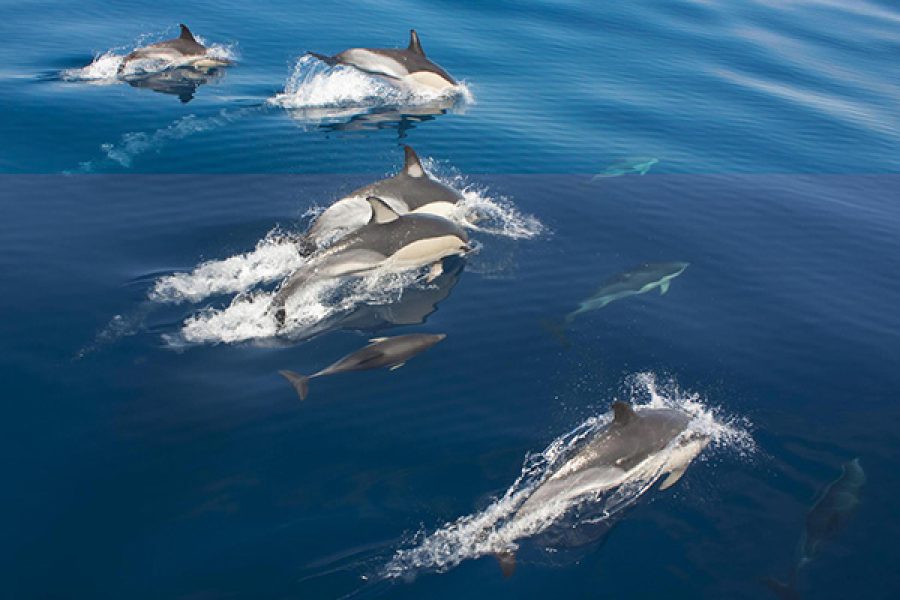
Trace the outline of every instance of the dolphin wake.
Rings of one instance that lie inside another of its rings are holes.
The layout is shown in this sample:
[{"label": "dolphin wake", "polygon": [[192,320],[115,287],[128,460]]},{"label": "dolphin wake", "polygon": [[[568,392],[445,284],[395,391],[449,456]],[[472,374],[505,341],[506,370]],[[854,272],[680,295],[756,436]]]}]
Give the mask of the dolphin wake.
[{"label": "dolphin wake", "polygon": [[432,90],[395,86],[378,77],[367,74],[355,68],[341,65],[330,67],[311,56],[305,55],[298,59],[291,74],[287,80],[283,91],[269,99],[269,103],[289,110],[292,118],[320,125],[335,121],[341,121],[373,109],[393,107],[409,108],[413,114],[423,111],[432,114],[449,111],[461,111],[468,105],[474,103],[474,96],[463,81],[448,92],[436,92]]},{"label": "dolphin wake", "polygon": [[[710,443],[704,454],[716,449],[727,449],[743,457],[755,453],[755,442],[749,433],[750,423],[744,419],[726,417],[718,409],[710,407],[696,394],[682,392],[674,383],[659,385],[653,373],[641,373],[632,377],[627,400],[640,408],[674,408],[685,412],[692,418],[687,430],[669,445],[638,478],[628,481],[604,495],[577,499],[568,503],[550,503],[520,518],[516,516],[517,510],[549,475],[569,458],[595,433],[609,425],[612,416],[606,415],[591,417],[567,433],[554,440],[540,453],[527,456],[520,475],[504,494],[483,510],[447,523],[430,534],[420,530],[408,540],[407,547],[399,549],[378,574],[382,580],[410,579],[420,574],[446,571],[467,560],[489,555],[501,555],[517,548],[522,539],[544,534],[550,534],[563,518],[577,512],[574,522],[565,521],[566,530],[609,524],[626,509],[636,503],[660,477],[663,464],[683,436],[698,435],[708,436]],[[553,551],[548,543],[544,550]]]},{"label": "dolphin wake", "polygon": [[[189,272],[170,274],[157,279],[149,294],[151,302],[170,304],[199,303],[219,295],[234,295],[229,304],[223,307],[208,306],[187,317],[179,334],[169,334],[166,338],[170,345],[233,343],[270,338],[280,335],[298,339],[319,333],[333,320],[363,305],[382,306],[398,302],[406,290],[428,288],[425,271],[394,272],[376,271],[366,276],[337,281],[326,280],[313,283],[292,297],[287,308],[291,316],[281,330],[267,310],[275,294],[274,285],[304,265],[308,259],[298,249],[295,236],[277,228],[269,232],[252,250],[219,260],[205,261]],[[490,235],[514,240],[532,238],[543,233],[544,227],[535,217],[521,213],[508,199],[491,196],[488,191],[468,184],[463,176],[455,173],[442,181],[462,191],[463,196],[453,217],[461,226]],[[303,218],[311,220],[325,208],[317,207],[307,211]],[[426,161],[426,170],[435,169],[435,163]]]}]

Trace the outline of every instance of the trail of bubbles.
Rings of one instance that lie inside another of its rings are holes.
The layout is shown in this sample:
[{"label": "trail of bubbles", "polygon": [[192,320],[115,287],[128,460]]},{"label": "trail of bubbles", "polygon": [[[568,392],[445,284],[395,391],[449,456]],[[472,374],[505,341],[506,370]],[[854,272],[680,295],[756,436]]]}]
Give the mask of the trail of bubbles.
[{"label": "trail of bubbles", "polygon": [[167,145],[195,134],[205,132],[229,125],[253,112],[260,110],[260,107],[249,107],[235,110],[221,109],[217,115],[206,117],[198,117],[192,114],[182,117],[165,127],[152,132],[126,132],[117,143],[105,143],[100,146],[106,157],[98,161],[88,161],[81,163],[75,172],[90,173],[105,162],[129,169],[137,157],[150,152],[157,152]]},{"label": "trail of bubbles", "polygon": [[149,295],[151,300],[169,303],[196,302],[217,294],[245,292],[258,285],[272,282],[288,276],[306,262],[305,257],[301,256],[296,244],[279,229],[272,229],[256,246],[254,250],[224,259],[204,262],[188,273],[178,273],[158,279]]},{"label": "trail of bubbles", "polygon": [[557,438],[541,454],[527,456],[520,475],[502,496],[483,510],[448,523],[430,534],[420,531],[408,542],[408,547],[399,549],[378,575],[384,579],[407,579],[426,572],[443,572],[456,566],[465,560],[515,550],[519,541],[546,531],[579,506],[594,506],[571,527],[609,520],[636,502],[660,477],[669,452],[676,451],[680,443],[692,436],[708,436],[711,447],[736,451],[739,456],[746,457],[755,452],[755,445],[748,431],[749,423],[738,419],[724,417],[719,409],[709,407],[695,394],[685,394],[672,383],[659,386],[653,373],[642,373],[632,377],[630,402],[639,404],[639,408],[671,408],[686,412],[692,418],[685,433],[657,458],[648,461],[639,472],[603,496],[596,495],[563,502],[551,502],[519,518],[517,511],[537,487],[577,451],[587,439],[607,426],[611,420],[610,414],[589,418],[573,430]]},{"label": "trail of bubbles", "polygon": [[364,304],[379,305],[397,302],[405,290],[420,283],[425,271],[390,272],[385,270],[378,270],[366,276],[345,280],[328,279],[312,281],[290,297],[285,305],[287,320],[280,328],[269,308],[276,291],[257,291],[236,296],[228,307],[220,309],[208,307],[187,319],[179,335],[166,337],[169,344],[175,346],[206,343],[233,343],[270,338],[302,338],[317,330],[321,323],[335,316],[347,313]]}]

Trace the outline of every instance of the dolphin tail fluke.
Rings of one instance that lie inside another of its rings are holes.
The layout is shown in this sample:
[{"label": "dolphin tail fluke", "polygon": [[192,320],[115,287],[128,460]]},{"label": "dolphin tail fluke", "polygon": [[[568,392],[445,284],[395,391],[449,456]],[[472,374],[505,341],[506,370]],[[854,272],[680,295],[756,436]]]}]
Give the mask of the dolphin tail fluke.
[{"label": "dolphin tail fluke", "polygon": [[512,576],[516,569],[516,553],[512,550],[505,550],[501,552],[495,553],[494,556],[497,560],[502,572],[504,578],[508,578]]},{"label": "dolphin tail fluke", "polygon": [[329,66],[335,66],[341,62],[337,57],[324,55],[322,54],[310,51],[308,50],[306,54],[323,62]]},{"label": "dolphin tail fluke", "polygon": [[794,586],[793,582],[787,583],[778,580],[774,578],[768,577],[763,580],[767,587],[781,600],[800,600],[800,595]]},{"label": "dolphin tail fluke", "polygon": [[301,400],[305,400],[308,394],[308,389],[309,377],[301,375],[295,372],[288,370],[280,370],[279,374],[286,378],[291,384],[297,393]]}]

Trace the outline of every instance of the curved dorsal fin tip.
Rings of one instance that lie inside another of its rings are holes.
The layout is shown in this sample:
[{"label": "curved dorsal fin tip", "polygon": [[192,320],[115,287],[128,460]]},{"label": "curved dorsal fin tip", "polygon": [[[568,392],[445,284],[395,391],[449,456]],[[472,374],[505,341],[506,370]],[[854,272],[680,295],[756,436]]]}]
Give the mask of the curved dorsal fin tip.
[{"label": "curved dorsal fin tip", "polygon": [[423,50],[418,36],[415,30],[411,28],[410,33],[410,40],[408,50],[419,54],[424,57],[425,55],[424,50]]},{"label": "curved dorsal fin tip", "polygon": [[180,30],[180,38],[192,41],[196,41],[192,33],[189,28],[184,23],[179,24]]},{"label": "curved dorsal fin tip", "polygon": [[424,176],[424,171],[419,158],[415,151],[409,145],[404,145],[405,162],[404,165],[404,172],[411,177],[420,177]]},{"label": "curved dorsal fin tip", "polygon": [[617,401],[612,405],[614,416],[614,423],[626,424],[635,417],[635,413],[633,407],[625,402]]},{"label": "curved dorsal fin tip", "polygon": [[372,215],[369,221],[370,225],[371,223],[380,224],[389,223],[399,218],[399,214],[383,200],[375,196],[369,196],[366,199],[370,206],[372,211]]}]

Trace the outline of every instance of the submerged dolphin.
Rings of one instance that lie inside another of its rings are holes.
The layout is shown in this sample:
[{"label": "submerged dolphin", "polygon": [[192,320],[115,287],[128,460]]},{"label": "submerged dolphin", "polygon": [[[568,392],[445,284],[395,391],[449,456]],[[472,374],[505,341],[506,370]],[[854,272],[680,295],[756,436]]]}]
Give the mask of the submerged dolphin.
[{"label": "submerged dolphin", "polygon": [[371,208],[364,198],[371,196],[380,198],[399,214],[412,213],[433,214],[450,218],[457,202],[463,198],[461,193],[429,176],[424,169],[418,156],[410,146],[404,146],[405,159],[403,168],[394,176],[380,180],[351,192],[345,197],[334,203],[319,215],[310,227],[304,239],[304,246],[310,251],[324,244],[336,231],[346,233],[363,225],[371,218]]},{"label": "submerged dolphin", "polygon": [[[625,402],[615,402],[612,407],[614,418],[608,427],[594,435],[578,452],[548,476],[518,509],[512,518],[512,522],[541,518],[540,512],[546,510],[551,519],[560,517],[562,512],[580,502],[612,490],[626,483],[643,480],[651,481],[663,475],[668,475],[659,488],[664,490],[676,484],[690,464],[709,442],[708,436],[687,431],[692,417],[683,411],[669,408],[634,408]],[[515,551],[509,550],[496,555],[505,575],[510,576],[515,568]]]},{"label": "submerged dolphin", "polygon": [[826,486],[808,513],[797,547],[796,560],[787,583],[771,579],[765,581],[779,597],[787,599],[800,597],[796,589],[797,577],[801,569],[813,559],[821,545],[833,537],[844,528],[858,505],[861,489],[866,482],[866,476],[858,457],[842,465],[842,473],[840,477]]},{"label": "submerged dolphin", "polygon": [[590,297],[580,302],[579,307],[564,317],[564,324],[568,325],[579,315],[586,312],[602,308],[614,301],[631,296],[646,293],[658,288],[661,294],[665,294],[669,288],[671,280],[680,275],[690,264],[685,262],[659,262],[657,263],[645,263],[635,268],[617,275],[608,280]]},{"label": "submerged dolphin", "polygon": [[310,55],[332,66],[339,64],[348,65],[370,74],[381,76],[393,81],[415,86],[421,86],[440,91],[444,91],[457,85],[456,81],[442,68],[427,58],[415,30],[411,30],[409,46],[405,49],[350,48],[332,56],[309,52]]},{"label": "submerged dolphin", "polygon": [[304,376],[288,370],[279,371],[292,385],[297,392],[301,400],[305,400],[308,394],[308,383],[311,378],[346,372],[375,369],[385,367],[394,370],[404,365],[407,360],[428,349],[444,339],[447,334],[410,334],[393,337],[372,338],[369,345],[344,357],[327,367],[309,376]]},{"label": "submerged dolphin", "polygon": [[308,262],[285,281],[272,300],[270,307],[279,326],[283,325],[286,317],[285,306],[287,300],[313,279],[365,274],[379,267],[400,271],[417,269],[429,265],[433,266],[429,278],[435,278],[442,273],[441,261],[446,257],[464,254],[470,250],[467,233],[453,222],[437,216],[425,214],[399,214],[379,198],[369,196],[368,201],[373,215],[365,226],[341,238],[326,250],[312,256]]},{"label": "submerged dolphin", "polygon": [[155,60],[164,61],[169,65],[182,67],[187,66],[198,69],[212,69],[232,64],[229,60],[208,55],[208,49],[197,41],[186,25],[180,24],[180,34],[178,38],[160,42],[136,49],[124,58],[118,68],[118,73],[121,77],[129,63],[136,60]]},{"label": "submerged dolphin", "polygon": [[658,158],[648,157],[633,157],[631,158],[621,159],[614,162],[608,166],[600,173],[594,176],[592,180],[603,178],[615,177],[633,173],[643,175],[647,173],[653,165],[659,162]]}]

